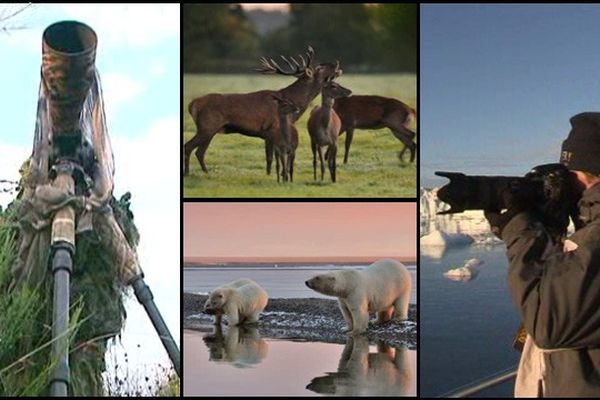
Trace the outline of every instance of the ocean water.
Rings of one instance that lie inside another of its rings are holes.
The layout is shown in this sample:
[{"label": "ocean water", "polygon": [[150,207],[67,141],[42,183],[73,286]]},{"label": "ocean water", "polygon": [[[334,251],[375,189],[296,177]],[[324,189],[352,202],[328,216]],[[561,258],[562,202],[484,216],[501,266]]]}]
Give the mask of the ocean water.
[{"label": "ocean water", "polygon": [[[267,292],[270,298],[306,298],[310,297],[335,299],[330,296],[325,296],[310,289],[303,283],[308,279],[317,274],[340,269],[351,268],[361,269],[366,266],[337,266],[309,265],[304,264],[300,265],[270,266],[252,266],[248,267],[236,266],[185,267],[183,272],[184,292],[193,293],[206,293],[218,286],[231,281],[242,278],[249,278],[260,284]],[[407,265],[407,269],[411,272],[412,282],[412,293],[410,302],[415,305],[417,301],[416,269],[414,265]]]},{"label": "ocean water", "polygon": [[[419,340],[420,364],[420,396],[433,397],[451,393],[463,385],[469,385],[518,364],[520,354],[512,348],[512,343],[520,322],[519,315],[510,298],[507,280],[508,263],[504,246],[484,247],[470,246],[450,249],[444,253],[422,247],[419,267],[420,279],[420,336]],[[443,276],[443,272],[461,266],[471,257],[484,261],[476,278],[468,282],[452,281]],[[512,397],[514,379],[477,395],[481,397],[487,396]]]}]

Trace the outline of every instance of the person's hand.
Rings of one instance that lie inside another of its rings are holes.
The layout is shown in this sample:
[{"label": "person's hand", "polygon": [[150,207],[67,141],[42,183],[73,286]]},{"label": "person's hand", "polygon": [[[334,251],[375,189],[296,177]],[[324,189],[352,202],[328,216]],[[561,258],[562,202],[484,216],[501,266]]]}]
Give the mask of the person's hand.
[{"label": "person's hand", "polygon": [[517,209],[510,209],[501,214],[500,211],[494,210],[484,210],[484,215],[490,224],[491,230],[498,238],[502,239],[502,233],[505,227],[512,218],[521,211]]},{"label": "person's hand", "polygon": [[531,196],[527,194],[530,188],[524,186],[523,180],[515,180],[510,183],[510,185],[502,191],[503,204],[505,204],[507,208],[506,212],[501,213],[500,210],[484,210],[484,215],[490,224],[491,230],[495,235],[501,239],[504,228],[512,218],[521,212],[533,209],[536,206],[532,202]]}]

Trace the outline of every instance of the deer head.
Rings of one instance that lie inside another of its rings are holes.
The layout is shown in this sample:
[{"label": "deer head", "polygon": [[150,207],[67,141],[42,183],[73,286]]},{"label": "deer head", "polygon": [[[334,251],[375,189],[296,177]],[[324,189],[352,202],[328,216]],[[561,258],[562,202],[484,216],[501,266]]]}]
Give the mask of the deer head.
[{"label": "deer head", "polygon": [[329,81],[323,86],[322,93],[323,97],[335,99],[352,96],[352,91],[344,87],[333,81]]}]

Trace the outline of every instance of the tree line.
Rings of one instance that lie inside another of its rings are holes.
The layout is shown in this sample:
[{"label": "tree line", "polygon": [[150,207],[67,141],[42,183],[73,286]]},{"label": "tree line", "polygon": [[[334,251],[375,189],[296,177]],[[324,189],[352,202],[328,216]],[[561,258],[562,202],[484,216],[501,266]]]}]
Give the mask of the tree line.
[{"label": "tree line", "polygon": [[[183,9],[183,70],[188,73],[238,73],[251,72],[257,65],[258,58],[264,55],[268,56],[304,54],[309,43],[315,50],[317,62],[325,62],[339,60],[345,72],[417,72],[417,4],[290,4],[289,14],[285,15],[285,22],[274,29],[261,33],[253,21],[253,11],[247,12],[238,4],[184,4]],[[273,18],[281,17],[282,13],[273,12]],[[263,11],[261,17],[263,21],[269,16]]]}]

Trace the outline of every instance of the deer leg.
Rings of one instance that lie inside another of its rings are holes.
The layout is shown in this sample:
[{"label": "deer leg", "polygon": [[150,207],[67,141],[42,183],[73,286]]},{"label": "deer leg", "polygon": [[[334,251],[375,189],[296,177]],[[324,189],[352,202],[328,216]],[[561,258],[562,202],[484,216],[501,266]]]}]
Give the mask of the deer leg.
[{"label": "deer leg", "polygon": [[334,183],[336,182],[336,161],[337,147],[335,144],[331,145],[330,145],[328,149],[329,157],[328,161],[331,178]]},{"label": "deer leg", "polygon": [[200,134],[196,134],[193,138],[188,141],[184,146],[184,175],[188,175],[189,173],[189,161],[192,151],[197,147],[201,140]]},{"label": "deer leg", "polygon": [[411,154],[410,162],[414,162],[415,158],[416,148],[416,144],[412,141],[414,140],[416,136],[416,132],[413,131],[405,126],[402,126],[402,131],[406,133],[410,138],[411,144],[410,148]]},{"label": "deer leg", "polygon": [[275,155],[276,163],[276,169],[277,181],[279,184],[280,180],[280,157],[278,152],[277,151]]},{"label": "deer leg", "polygon": [[414,132],[404,127],[400,127],[402,128],[397,128],[391,129],[393,134],[397,138],[403,143],[405,147],[399,154],[399,158],[403,161],[403,155],[407,148],[410,150],[411,157],[410,158],[410,162],[413,162],[415,158],[415,152],[416,146],[413,141],[413,139],[416,135]]},{"label": "deer leg", "polygon": [[275,162],[277,166],[277,183],[279,183],[279,156],[275,156]]},{"label": "deer leg", "polygon": [[271,140],[265,139],[265,144],[266,162],[266,166],[267,174],[270,175],[273,158],[274,148],[273,142]]},{"label": "deer leg", "polygon": [[184,175],[189,175],[189,160],[192,152],[197,148],[204,147],[201,153],[196,152],[196,155],[204,171],[208,172],[204,163],[204,153],[210,142],[213,136],[217,133],[219,129],[215,129],[211,130],[205,127],[202,129],[198,127],[195,136],[187,142],[184,146]]},{"label": "deer leg", "polygon": [[208,173],[208,170],[205,164],[204,158],[205,154],[206,151],[211,141],[214,136],[214,134],[208,136],[204,136],[200,138],[200,142],[196,151],[195,154],[204,172]]},{"label": "deer leg", "polygon": [[321,181],[323,181],[324,177],[325,166],[324,163],[324,158],[322,146],[318,145],[317,148],[319,156],[321,171]]},{"label": "deer leg", "polygon": [[295,151],[292,151],[290,155],[290,182],[293,182],[294,163],[295,161]]},{"label": "deer leg", "polygon": [[316,169],[316,155],[317,147],[314,141],[311,141],[311,145],[313,156],[313,166],[314,180],[317,180]]},{"label": "deer leg", "polygon": [[288,153],[286,151],[282,151],[282,172],[283,182],[287,182],[288,181],[289,161]]},{"label": "deer leg", "polygon": [[344,163],[345,165],[348,161],[348,159],[349,151],[353,137],[354,129],[352,128],[348,128],[347,130],[345,142],[345,146]]}]

